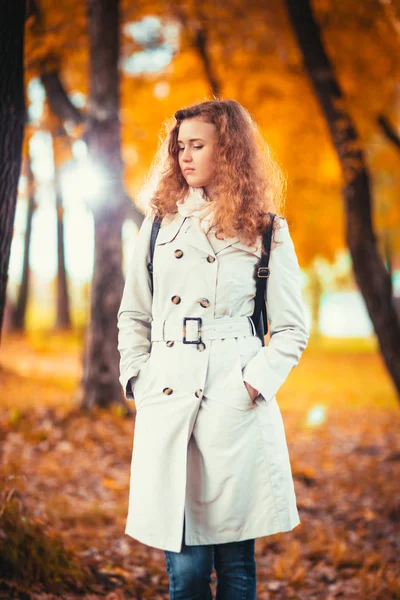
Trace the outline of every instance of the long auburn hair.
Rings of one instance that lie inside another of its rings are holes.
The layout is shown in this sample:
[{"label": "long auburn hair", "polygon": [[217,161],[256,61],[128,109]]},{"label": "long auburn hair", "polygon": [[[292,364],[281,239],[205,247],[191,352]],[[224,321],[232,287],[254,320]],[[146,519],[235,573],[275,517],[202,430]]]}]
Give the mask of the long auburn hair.
[{"label": "long auburn hair", "polygon": [[[173,119],[167,120],[164,124],[165,134],[160,136],[160,144],[149,171],[146,183],[138,197],[146,201],[157,216],[163,217],[177,212],[177,200],[183,200],[190,189],[181,171],[178,160],[179,147],[178,142],[179,128],[183,120],[198,117],[216,126],[215,164],[219,166],[214,175],[213,189],[215,236],[220,237],[238,237],[244,244],[255,245],[257,236],[262,235],[270,221],[269,212],[278,213],[283,203],[286,190],[286,179],[276,160],[272,157],[270,148],[263,138],[255,122],[247,110],[235,100],[222,100],[216,99],[191,105],[176,112]],[[275,219],[275,229],[278,225],[279,219]]]}]

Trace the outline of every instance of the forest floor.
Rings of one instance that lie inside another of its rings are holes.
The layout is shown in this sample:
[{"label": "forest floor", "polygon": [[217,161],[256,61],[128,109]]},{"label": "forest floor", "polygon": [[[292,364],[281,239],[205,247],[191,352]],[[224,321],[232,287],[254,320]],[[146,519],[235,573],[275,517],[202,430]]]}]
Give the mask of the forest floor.
[{"label": "forest floor", "polygon": [[[0,599],[24,598],[33,600],[74,599],[168,599],[168,584],[163,551],[145,546],[124,534],[128,497],[129,471],[133,439],[134,415],[127,415],[118,406],[88,414],[78,410],[76,391],[81,374],[81,341],[75,335],[51,334],[31,337],[11,336],[3,337],[0,357]],[[395,392],[373,343],[362,341],[322,340],[310,343],[299,364],[290,375],[277,397],[284,420],[301,522],[293,531],[256,539],[258,600],[336,600],[400,600],[400,441],[399,434],[400,414]],[[212,587],[215,592],[215,572]]]}]

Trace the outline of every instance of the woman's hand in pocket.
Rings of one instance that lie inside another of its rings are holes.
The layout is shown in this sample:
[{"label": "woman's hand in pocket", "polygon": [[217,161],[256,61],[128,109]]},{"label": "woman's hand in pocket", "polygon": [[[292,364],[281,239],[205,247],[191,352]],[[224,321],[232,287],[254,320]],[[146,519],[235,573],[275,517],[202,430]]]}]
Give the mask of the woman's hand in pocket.
[{"label": "woman's hand in pocket", "polygon": [[245,380],[244,383],[253,402],[255,399],[259,394],[258,390],[256,389],[247,382]]}]

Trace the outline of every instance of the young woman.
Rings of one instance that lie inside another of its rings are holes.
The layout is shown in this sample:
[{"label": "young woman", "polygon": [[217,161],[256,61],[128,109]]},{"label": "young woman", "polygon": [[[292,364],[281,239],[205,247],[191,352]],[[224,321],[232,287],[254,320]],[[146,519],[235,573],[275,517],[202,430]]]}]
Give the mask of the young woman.
[{"label": "young woman", "polygon": [[[210,599],[211,571],[217,570],[217,600],[253,600],[256,596],[255,538],[289,530],[300,524],[285,433],[276,394],[305,349],[308,339],[301,289],[299,265],[286,219],[275,216],[267,292],[270,342],[264,347],[249,317],[253,314],[257,267],[262,253],[262,236],[283,195],[284,179],[249,113],[234,100],[215,100],[196,104],[178,111],[157,154],[150,176],[151,197],[148,212],[139,231],[129,266],[118,318],[121,382],[127,399],[135,400],[136,414],[126,535],[165,551],[171,599]],[[153,265],[153,292],[149,273],[151,228],[155,215],[163,217],[155,245]]]}]

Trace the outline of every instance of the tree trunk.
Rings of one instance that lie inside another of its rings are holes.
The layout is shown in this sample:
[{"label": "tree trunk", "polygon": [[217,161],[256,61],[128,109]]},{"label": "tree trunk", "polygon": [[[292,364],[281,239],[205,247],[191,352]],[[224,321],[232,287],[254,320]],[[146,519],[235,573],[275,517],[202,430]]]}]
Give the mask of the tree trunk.
[{"label": "tree trunk", "polygon": [[86,352],[84,364],[82,407],[90,409],[96,406],[106,407],[114,401],[122,401],[121,390],[119,382],[119,357],[116,353],[117,344],[116,317],[123,289],[123,278],[121,270],[122,258],[121,233],[122,222],[116,217],[109,220],[101,218],[95,222],[95,263],[91,294],[91,318],[87,329]]},{"label": "tree trunk", "polygon": [[400,325],[391,293],[391,279],[378,252],[376,236],[373,231],[371,215],[371,192],[368,172],[358,133],[349,113],[332,65],[325,51],[319,26],[314,19],[309,0],[286,0],[290,18],[303,58],[305,68],[311,81],[329,130],[341,167],[344,181],[343,188],[346,222],[346,239],[351,254],[355,277],[371,318],[385,363],[400,397]]},{"label": "tree trunk", "polygon": [[36,207],[35,202],[35,181],[31,166],[31,161],[28,153],[27,162],[28,190],[28,204],[26,221],[25,238],[23,262],[21,281],[15,306],[12,316],[12,329],[15,331],[24,331],[27,306],[28,302],[30,278],[30,252],[33,215]]},{"label": "tree trunk", "polygon": [[90,98],[87,118],[88,126],[86,137],[90,156],[93,164],[99,172],[102,184],[93,204],[95,227],[95,257],[91,301],[91,317],[88,331],[81,403],[84,408],[90,409],[95,405],[105,407],[113,401],[123,402],[119,380],[119,357],[117,347],[117,313],[123,290],[121,227],[126,211],[127,197],[123,188],[119,112],[119,74],[118,70],[119,48],[119,2],[115,0],[87,0],[89,33],[90,37]]},{"label": "tree trunk", "polygon": [[52,135],[54,163],[54,169],[55,177],[54,184],[56,203],[57,225],[57,257],[58,261],[57,278],[57,295],[56,318],[55,329],[71,329],[70,307],[67,276],[65,262],[64,224],[64,211],[61,187],[60,183],[59,170],[60,162],[57,157],[58,152],[57,145],[61,140]]},{"label": "tree trunk", "polygon": [[25,109],[23,71],[23,50],[24,42],[25,0],[0,0],[0,104],[1,108],[0,129],[0,142],[1,146],[0,159],[0,336],[1,334],[6,298],[6,291],[8,276],[8,271],[15,213],[18,184],[21,169],[22,143],[26,116]]}]

